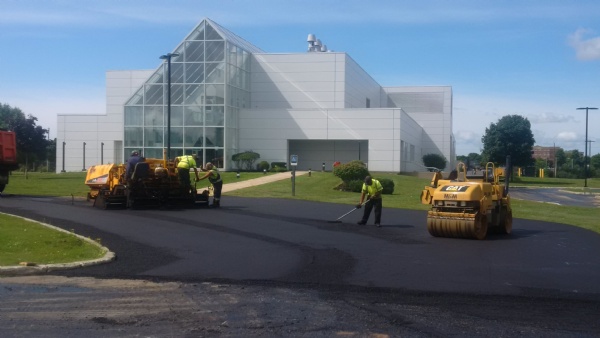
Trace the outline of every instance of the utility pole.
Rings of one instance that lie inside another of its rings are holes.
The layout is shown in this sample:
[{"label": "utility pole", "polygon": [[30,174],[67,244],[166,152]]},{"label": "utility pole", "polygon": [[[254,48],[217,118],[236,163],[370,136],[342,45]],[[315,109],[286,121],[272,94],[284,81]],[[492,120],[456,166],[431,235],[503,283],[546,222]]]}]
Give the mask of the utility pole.
[{"label": "utility pole", "polygon": [[599,108],[591,107],[583,107],[581,108],[577,108],[577,110],[585,110],[586,112],[586,125],[585,140],[584,171],[585,180],[584,181],[584,187],[587,187],[587,183],[588,171],[589,170],[587,161],[588,155],[588,150],[587,152],[588,146],[588,111],[591,110],[596,110]]}]

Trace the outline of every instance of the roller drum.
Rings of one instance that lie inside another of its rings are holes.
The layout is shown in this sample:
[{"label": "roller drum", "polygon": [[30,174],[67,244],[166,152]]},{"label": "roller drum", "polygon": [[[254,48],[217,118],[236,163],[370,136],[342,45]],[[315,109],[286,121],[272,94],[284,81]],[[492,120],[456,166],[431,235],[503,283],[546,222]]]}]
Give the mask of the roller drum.
[{"label": "roller drum", "polygon": [[432,236],[439,237],[483,239],[487,236],[487,220],[485,216],[478,213],[473,214],[428,212],[427,221],[427,229]]}]

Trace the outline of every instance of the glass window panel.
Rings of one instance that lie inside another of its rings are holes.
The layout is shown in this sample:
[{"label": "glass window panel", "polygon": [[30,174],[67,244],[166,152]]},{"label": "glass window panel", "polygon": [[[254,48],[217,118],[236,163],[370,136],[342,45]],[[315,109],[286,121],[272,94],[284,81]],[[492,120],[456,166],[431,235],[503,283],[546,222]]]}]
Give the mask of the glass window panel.
[{"label": "glass window panel", "polygon": [[163,157],[163,148],[161,147],[159,148],[144,148],[143,152],[143,156],[147,158],[153,158],[162,159]]},{"label": "glass window panel", "polygon": [[234,45],[230,43],[227,43],[228,56],[227,63],[232,65],[236,65],[237,61],[237,47]]},{"label": "glass window panel", "polygon": [[204,118],[203,117],[202,106],[185,106],[184,111],[184,122],[185,126],[201,126],[205,123],[203,123]]},{"label": "glass window panel", "polygon": [[223,149],[206,149],[204,150],[205,154],[205,158],[207,162],[210,162],[218,168],[223,168],[223,165],[224,153]]},{"label": "glass window panel", "polygon": [[173,158],[184,155],[183,154],[183,149],[179,148],[171,148],[171,151],[170,158]]},{"label": "glass window panel", "polygon": [[125,142],[124,146],[129,147],[137,147],[142,146],[143,140],[143,131],[142,127],[125,127],[124,130],[124,136]]},{"label": "glass window panel", "polygon": [[206,53],[205,57],[207,62],[225,61],[224,60],[224,41],[207,41],[206,44]]},{"label": "glass window panel", "polygon": [[184,128],[185,134],[185,140],[184,147],[202,147],[203,145],[203,127],[186,127]]},{"label": "glass window panel", "polygon": [[183,92],[184,86],[179,84],[172,84],[171,87],[171,104],[183,104]]},{"label": "glass window panel", "polygon": [[204,36],[205,26],[204,28],[205,23],[203,21],[190,35],[187,40],[204,40]]},{"label": "glass window panel", "polygon": [[224,71],[225,63],[221,62],[222,63],[206,63],[206,83],[224,83]]},{"label": "glass window panel", "polygon": [[205,125],[214,126],[223,126],[224,124],[224,106],[206,106],[205,109],[205,116],[206,122],[205,120]]},{"label": "glass window panel", "polygon": [[163,124],[163,107],[161,106],[145,106],[144,111],[144,125],[147,126],[162,126]]},{"label": "glass window panel", "polygon": [[220,127],[206,127],[205,130],[205,146],[210,147],[223,147],[224,145],[224,128]]},{"label": "glass window panel", "polygon": [[214,84],[207,84],[206,87],[206,104],[223,104],[225,103],[224,98],[224,85]]},{"label": "glass window panel", "polygon": [[244,69],[244,58],[246,54],[245,51],[241,50],[237,55],[237,60],[236,65],[239,69],[240,68]]},{"label": "glass window panel", "polygon": [[155,73],[150,77],[148,81],[146,81],[146,84],[162,84],[163,82],[163,67],[159,67]]},{"label": "glass window panel", "polygon": [[124,111],[124,125],[127,126],[139,126],[143,125],[143,107],[139,106],[125,106]]},{"label": "glass window panel", "polygon": [[195,85],[185,85],[185,104],[190,105],[200,105],[204,104],[204,85],[197,85],[193,84]]},{"label": "glass window panel", "polygon": [[185,65],[186,81],[186,83],[203,83],[204,81],[204,63],[189,63]]},{"label": "glass window panel", "polygon": [[[183,106],[171,106],[171,126],[183,126]],[[167,114],[165,114],[165,118],[167,118]],[[166,123],[165,121],[165,125],[167,125]],[[165,110],[166,112],[166,107]]]},{"label": "glass window panel", "polygon": [[241,68],[246,71],[249,71],[250,69],[250,55],[247,51],[243,51],[242,63],[240,67]]},{"label": "glass window panel", "polygon": [[204,41],[189,41],[185,43],[186,48],[185,49],[185,62],[204,62]]},{"label": "glass window panel", "polygon": [[149,147],[162,147],[163,145],[163,128],[159,126],[160,127],[145,127],[144,130],[144,146]]},{"label": "glass window panel", "polygon": [[145,104],[152,105],[162,105],[163,103],[163,85],[161,84],[159,85],[146,85],[144,86],[145,90],[145,93],[144,97],[145,101]]},{"label": "glass window panel", "polygon": [[184,74],[183,70],[184,68],[184,64],[182,63],[171,63],[171,83],[183,83],[184,81]]},{"label": "glass window panel", "polygon": [[205,30],[206,40],[221,40],[222,38],[216,30],[209,24],[207,24]]},{"label": "glass window panel", "polygon": [[183,145],[183,127],[171,127],[171,146],[174,147],[182,147]]},{"label": "glass window panel", "polygon": [[143,87],[142,87],[134,94],[126,104],[129,105],[143,104]]}]

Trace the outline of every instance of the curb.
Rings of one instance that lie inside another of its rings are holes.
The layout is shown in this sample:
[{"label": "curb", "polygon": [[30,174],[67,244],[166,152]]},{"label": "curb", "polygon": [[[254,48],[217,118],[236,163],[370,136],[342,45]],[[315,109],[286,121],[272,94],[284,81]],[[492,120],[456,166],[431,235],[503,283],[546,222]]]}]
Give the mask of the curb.
[{"label": "curb", "polygon": [[40,224],[51,229],[75,236],[93,245],[97,246],[103,250],[105,254],[102,258],[91,260],[67,263],[47,264],[20,266],[0,266],[0,277],[13,276],[19,276],[41,274],[53,271],[71,269],[107,263],[116,260],[116,254],[107,248],[88,238],[65,230],[54,226],[31,219],[15,215],[0,212],[2,214],[23,219],[27,221]]}]

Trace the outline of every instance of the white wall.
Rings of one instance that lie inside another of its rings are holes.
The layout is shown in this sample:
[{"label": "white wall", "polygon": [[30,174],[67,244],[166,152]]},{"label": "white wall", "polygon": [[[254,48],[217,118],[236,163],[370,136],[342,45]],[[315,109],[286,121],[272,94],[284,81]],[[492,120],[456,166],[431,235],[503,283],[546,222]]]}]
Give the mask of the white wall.
[{"label": "white wall", "polygon": [[[57,145],[56,158],[57,162],[56,171],[61,172],[63,168],[63,142],[65,142],[64,161],[64,171],[82,171],[93,165],[102,163],[123,163],[122,145],[124,125],[123,105],[154,71],[149,69],[140,71],[108,71],[106,75],[107,115],[71,114],[57,114]],[[85,168],[84,168],[83,145],[85,141]]]},{"label": "white wall", "polygon": [[[260,161],[275,162],[287,162],[289,156],[287,140],[369,140],[368,159],[369,170],[380,171],[399,172],[402,168],[400,151],[401,137],[419,148],[420,144],[422,128],[406,114],[399,109],[362,109],[297,109],[293,110],[281,109],[263,109],[241,110],[240,115],[240,134],[239,139],[241,151],[250,150],[257,152],[261,155]],[[410,171],[419,170],[413,163],[406,163],[404,169]],[[403,135],[403,124],[407,124],[404,130],[407,135]]]},{"label": "white wall", "polygon": [[303,54],[254,54],[251,60],[251,109],[267,109],[278,108],[297,109],[328,108],[343,107],[344,86],[344,71],[345,53],[305,53]]},{"label": "white wall", "polygon": [[424,131],[421,151],[422,155],[433,153],[441,154],[449,161],[447,169],[454,167],[455,159],[455,144],[452,132],[452,88],[449,86],[405,86],[403,87],[385,87],[384,90],[387,94],[389,98],[388,105],[392,107],[400,107],[415,121],[422,127]]}]

